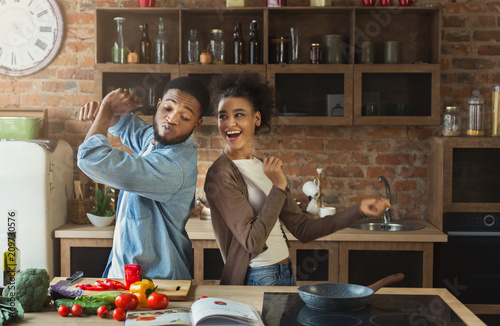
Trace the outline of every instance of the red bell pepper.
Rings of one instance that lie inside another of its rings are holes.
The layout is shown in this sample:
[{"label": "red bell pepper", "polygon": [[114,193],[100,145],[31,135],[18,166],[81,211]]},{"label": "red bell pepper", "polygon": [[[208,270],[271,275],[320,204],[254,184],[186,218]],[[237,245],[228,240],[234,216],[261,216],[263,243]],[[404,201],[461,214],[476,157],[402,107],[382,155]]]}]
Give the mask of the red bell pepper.
[{"label": "red bell pepper", "polygon": [[110,279],[107,279],[103,280],[96,280],[94,284],[81,284],[75,286],[83,290],[96,291],[120,290],[126,290],[126,285],[121,282]]}]

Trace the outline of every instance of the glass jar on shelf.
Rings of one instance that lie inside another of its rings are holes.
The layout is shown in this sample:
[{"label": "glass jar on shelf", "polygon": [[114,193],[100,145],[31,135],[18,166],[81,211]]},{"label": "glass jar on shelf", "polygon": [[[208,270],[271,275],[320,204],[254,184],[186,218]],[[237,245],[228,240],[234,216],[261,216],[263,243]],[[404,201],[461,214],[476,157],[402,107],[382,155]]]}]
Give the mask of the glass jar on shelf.
[{"label": "glass jar on shelf", "polygon": [[166,64],[168,63],[167,54],[167,50],[168,40],[165,34],[165,31],[164,20],[161,16],[159,19],[158,29],[158,33],[155,39],[155,63],[158,64]]},{"label": "glass jar on shelf", "polygon": [[455,106],[446,106],[443,116],[442,132],[443,136],[460,136],[461,120],[459,108]]},{"label": "glass jar on shelf", "polygon": [[126,19],[122,17],[115,17],[114,20],[117,24],[117,33],[114,41],[112,45],[111,53],[112,63],[127,63],[127,52],[124,41],[123,32],[123,23]]},{"label": "glass jar on shelf", "polygon": [[210,34],[210,51],[212,58],[212,63],[217,64],[224,64],[225,62],[225,43],[223,39],[224,31],[221,29],[212,29]]},{"label": "glass jar on shelf", "polygon": [[187,42],[187,56],[188,62],[189,64],[193,64],[200,63],[201,45],[201,44],[197,29],[190,29],[189,34],[190,32],[190,35]]},{"label": "glass jar on shelf", "polygon": [[468,101],[468,128],[466,132],[468,136],[484,136],[484,114],[483,110],[484,110],[483,106],[484,100],[480,95],[479,90],[475,90],[472,97]]}]

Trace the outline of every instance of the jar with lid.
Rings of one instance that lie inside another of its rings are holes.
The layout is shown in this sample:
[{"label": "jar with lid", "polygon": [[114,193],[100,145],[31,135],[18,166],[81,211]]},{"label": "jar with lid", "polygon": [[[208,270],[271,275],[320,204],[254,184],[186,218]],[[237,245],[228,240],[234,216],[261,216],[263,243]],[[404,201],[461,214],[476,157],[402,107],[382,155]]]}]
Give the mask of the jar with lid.
[{"label": "jar with lid", "polygon": [[472,97],[468,101],[468,116],[469,120],[468,123],[467,136],[484,136],[484,120],[483,107],[484,99],[480,95],[479,90],[475,90]]},{"label": "jar with lid", "polygon": [[459,107],[453,106],[446,106],[443,116],[442,132],[443,136],[460,136],[461,120]]},{"label": "jar with lid", "polygon": [[212,63],[217,64],[224,64],[225,62],[225,43],[223,39],[223,37],[224,33],[222,29],[212,29],[211,31],[210,42],[210,51],[212,58]]},{"label": "jar with lid", "polygon": [[320,64],[321,62],[321,51],[320,44],[318,43],[312,43],[310,49],[310,63],[313,64]]}]

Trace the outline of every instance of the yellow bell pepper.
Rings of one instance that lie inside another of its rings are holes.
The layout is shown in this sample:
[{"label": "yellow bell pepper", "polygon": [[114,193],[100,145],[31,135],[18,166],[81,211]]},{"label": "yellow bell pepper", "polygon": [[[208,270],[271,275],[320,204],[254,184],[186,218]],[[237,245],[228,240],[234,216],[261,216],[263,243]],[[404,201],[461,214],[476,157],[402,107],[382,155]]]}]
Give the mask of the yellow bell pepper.
[{"label": "yellow bell pepper", "polygon": [[148,280],[143,280],[131,284],[129,290],[130,293],[132,293],[137,296],[138,300],[139,304],[138,302],[139,307],[148,307],[147,301],[147,297],[152,293],[157,293],[158,291],[157,286],[155,286],[153,282]]}]

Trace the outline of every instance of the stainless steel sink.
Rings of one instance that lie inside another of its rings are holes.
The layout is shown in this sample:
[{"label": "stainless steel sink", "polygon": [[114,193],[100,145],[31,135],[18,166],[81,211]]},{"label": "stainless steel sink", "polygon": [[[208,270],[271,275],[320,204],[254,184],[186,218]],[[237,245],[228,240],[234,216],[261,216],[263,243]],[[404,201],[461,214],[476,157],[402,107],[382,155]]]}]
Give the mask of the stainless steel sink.
[{"label": "stainless steel sink", "polygon": [[395,222],[385,223],[379,219],[374,219],[370,220],[361,220],[357,223],[348,227],[350,228],[369,231],[390,231],[394,232],[401,231],[409,231],[416,230],[420,229],[424,227],[424,225],[420,223],[407,221],[399,221],[399,220]]}]

